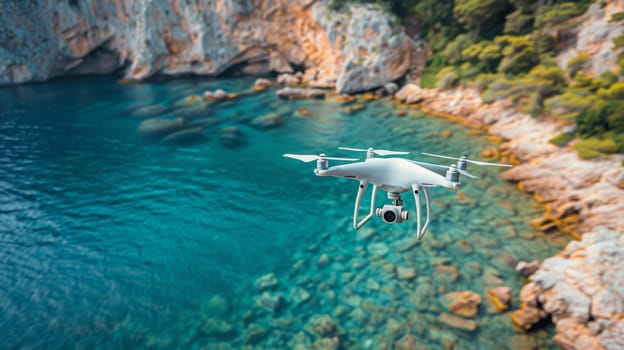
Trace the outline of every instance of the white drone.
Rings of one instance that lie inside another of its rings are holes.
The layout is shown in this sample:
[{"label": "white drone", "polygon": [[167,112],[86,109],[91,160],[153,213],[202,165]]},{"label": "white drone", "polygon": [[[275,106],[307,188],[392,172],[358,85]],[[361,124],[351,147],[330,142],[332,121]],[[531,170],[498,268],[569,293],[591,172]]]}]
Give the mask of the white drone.
[{"label": "white drone", "polygon": [[[369,221],[376,214],[386,223],[400,223],[408,219],[408,212],[403,209],[403,201],[399,194],[411,190],[414,195],[417,219],[417,233],[419,241],[424,237],[430,222],[430,187],[442,187],[453,190],[461,188],[460,174],[471,178],[478,178],[467,171],[467,163],[478,165],[509,167],[513,165],[483,162],[468,159],[464,156],[458,158],[426,153],[421,154],[436,157],[457,160],[457,163],[447,166],[399,158],[376,158],[375,155],[383,156],[392,155],[405,155],[410,153],[395,151],[338,147],[342,150],[367,152],[366,161],[330,167],[328,160],[355,161],[359,159],[330,157],[324,154],[312,155],[286,154],[282,156],[306,162],[317,161],[317,165],[314,171],[317,176],[332,176],[358,180],[360,184],[355,202],[353,227],[357,230]],[[369,214],[360,221],[359,216],[360,207],[363,195],[371,182],[373,187]],[[377,189],[386,190],[388,199],[392,200],[394,204],[387,204],[375,210],[375,201]],[[421,226],[421,210],[420,189],[424,190],[427,216],[424,226]]]}]

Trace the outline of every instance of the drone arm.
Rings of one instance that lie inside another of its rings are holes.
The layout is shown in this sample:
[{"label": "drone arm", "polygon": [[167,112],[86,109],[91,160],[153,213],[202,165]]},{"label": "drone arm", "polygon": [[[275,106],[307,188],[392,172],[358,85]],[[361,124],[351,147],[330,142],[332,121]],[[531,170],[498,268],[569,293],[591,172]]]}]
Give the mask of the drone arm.
[{"label": "drone arm", "polygon": [[372,218],[374,214],[375,198],[376,198],[377,186],[373,184],[373,189],[371,199],[370,209],[369,214],[360,221],[359,221],[359,212],[363,196],[369,184],[367,182],[361,181],[359,187],[358,192],[356,198],[354,212],[354,216],[353,225],[356,230],[360,228],[365,224]]},{"label": "drone arm", "polygon": [[419,189],[420,191],[419,185],[414,184],[413,183],[411,187],[412,189],[415,201],[417,222],[417,229],[418,239],[421,240],[424,236],[426,232],[430,222],[430,195],[428,187],[423,187],[425,194],[426,213],[427,215],[426,220],[424,226],[421,226],[421,205]]}]

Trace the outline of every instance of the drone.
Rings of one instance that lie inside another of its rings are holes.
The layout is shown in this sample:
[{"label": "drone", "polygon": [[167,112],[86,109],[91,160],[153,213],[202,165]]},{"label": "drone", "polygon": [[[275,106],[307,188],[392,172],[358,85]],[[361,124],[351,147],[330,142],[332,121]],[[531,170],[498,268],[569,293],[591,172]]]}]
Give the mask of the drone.
[{"label": "drone", "polygon": [[[409,212],[404,209],[401,194],[410,190],[414,197],[416,209],[417,235],[419,241],[423,239],[430,223],[431,213],[431,199],[429,188],[436,187],[441,187],[457,191],[461,186],[460,176],[465,176],[474,179],[478,178],[467,171],[467,163],[484,166],[512,167],[512,165],[486,162],[468,159],[464,155],[458,158],[422,152],[423,155],[452,160],[457,160],[456,164],[444,165],[430,163],[401,158],[382,158],[391,155],[406,155],[410,152],[383,150],[370,148],[366,149],[343,147],[337,149],[367,153],[364,161],[354,158],[329,157],[324,154],[316,155],[286,154],[282,156],[306,162],[316,161],[315,176],[330,176],[351,179],[359,181],[359,187],[355,201],[353,224],[354,229],[358,230],[375,216],[382,218],[383,222],[390,224],[408,221]],[[369,213],[360,220],[359,216],[361,204],[364,194],[371,183],[373,187]],[[381,208],[375,208],[376,193],[378,189],[385,191],[392,204],[386,204]],[[420,197],[421,189],[424,194],[426,209],[426,220],[422,226],[421,201]],[[329,167],[329,160],[353,162],[348,164]]]}]

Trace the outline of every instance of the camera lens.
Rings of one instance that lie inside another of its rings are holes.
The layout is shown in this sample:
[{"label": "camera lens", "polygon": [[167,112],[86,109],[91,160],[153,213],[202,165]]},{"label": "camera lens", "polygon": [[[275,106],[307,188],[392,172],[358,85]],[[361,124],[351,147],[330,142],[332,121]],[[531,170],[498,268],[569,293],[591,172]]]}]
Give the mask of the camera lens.
[{"label": "camera lens", "polygon": [[387,210],[383,215],[384,220],[387,222],[394,222],[396,219],[396,215],[393,211],[389,210]]}]

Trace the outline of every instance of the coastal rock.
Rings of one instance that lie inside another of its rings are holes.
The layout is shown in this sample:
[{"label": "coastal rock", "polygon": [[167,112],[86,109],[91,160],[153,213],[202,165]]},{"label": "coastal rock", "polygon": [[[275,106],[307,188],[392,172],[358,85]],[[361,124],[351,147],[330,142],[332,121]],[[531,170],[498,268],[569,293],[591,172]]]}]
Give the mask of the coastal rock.
[{"label": "coastal rock", "polygon": [[470,291],[460,291],[456,292],[449,293],[443,296],[442,300],[448,310],[455,314],[465,317],[473,317],[477,315],[478,311],[480,305],[482,300],[480,295]]},{"label": "coastal rock", "polygon": [[302,75],[300,74],[296,74],[298,75],[285,73],[284,74],[280,74],[277,78],[277,83],[279,84],[291,86],[296,86],[301,84],[302,82]]},{"label": "coastal rock", "polygon": [[280,89],[276,91],[277,96],[281,98],[292,99],[302,99],[321,98],[325,98],[325,91],[318,89],[308,89],[287,87],[287,88]]},{"label": "coastal rock", "polygon": [[151,138],[155,138],[163,136],[167,134],[175,132],[183,128],[184,124],[184,120],[182,118],[170,119],[155,118],[153,119],[149,119],[141,122],[138,128],[139,133],[146,137]]},{"label": "coastal rock", "polygon": [[524,331],[528,331],[530,330],[543,319],[546,317],[546,313],[534,307],[529,306],[525,304],[522,304],[521,307],[512,314],[512,321],[520,330]]},{"label": "coastal rock", "polygon": [[285,121],[281,114],[275,113],[270,113],[265,115],[257,117],[251,120],[249,124],[253,127],[258,129],[262,129],[262,130],[274,128],[281,126]]},{"label": "coastal rock", "polygon": [[278,281],[276,277],[273,273],[269,273],[258,278],[255,282],[255,286],[256,290],[261,291],[269,290],[274,289],[278,286]]},{"label": "coastal rock", "polygon": [[383,88],[385,93],[389,95],[394,95],[399,89],[398,85],[395,83],[386,83]]},{"label": "coastal rock", "polygon": [[524,277],[528,277],[534,273],[539,269],[540,265],[539,261],[535,260],[534,261],[528,262],[522,261],[517,264],[516,268],[516,272],[517,272]]},{"label": "coastal rock", "polygon": [[425,57],[425,50],[412,50],[415,43],[404,33],[398,20],[380,7],[349,3],[339,12],[331,10],[327,1],[284,1],[277,3],[266,0],[251,2],[226,0],[216,5],[206,0],[174,2],[168,1],[110,2],[106,0],[87,0],[53,3],[43,0],[6,2],[0,13],[0,32],[5,33],[5,46],[13,49],[0,52],[0,84],[19,83],[44,80],[58,76],[115,72],[124,68],[124,81],[137,81],[156,75],[176,75],[187,74],[216,76],[233,67],[247,74],[292,72],[292,66],[306,67],[301,80],[336,88],[338,92],[351,93],[374,89],[401,78],[409,70],[413,55]]},{"label": "coastal rock", "polygon": [[409,267],[397,266],[396,269],[397,278],[401,280],[410,280],[414,279],[417,275],[416,270],[413,268]]},{"label": "coastal rock", "polygon": [[262,78],[258,78],[254,83],[254,89],[258,91],[261,91],[266,89],[270,87],[271,85],[271,81],[267,79]]},{"label": "coastal rock", "polygon": [[496,287],[489,290],[487,294],[490,299],[493,303],[497,310],[501,311],[505,311],[509,309],[511,302],[511,293],[512,291],[510,287],[503,286],[499,287]]},{"label": "coastal rock", "polygon": [[624,286],[624,270],[621,264],[621,258],[624,254],[624,236],[619,232],[610,230],[604,227],[598,227],[592,232],[585,233],[580,241],[573,241],[567,245],[563,252],[545,260],[540,267],[531,277],[531,282],[522,289],[520,297],[523,302],[521,309],[515,312],[513,318],[515,323],[525,329],[547,315],[551,316],[557,330],[556,343],[565,348],[590,348],[597,344],[606,349],[616,349],[624,343],[620,335],[614,335],[613,331],[624,329],[624,320],[620,317],[624,312],[622,286]]},{"label": "coastal rock", "polygon": [[562,50],[557,59],[560,66],[565,69],[570,59],[574,58],[580,51],[588,55],[588,60],[583,68],[584,72],[597,76],[606,71],[613,71],[617,65],[619,50],[614,50],[613,39],[624,34],[624,28],[619,21],[611,21],[613,14],[622,11],[622,4],[614,1],[609,3],[605,1],[603,6],[599,3],[592,4],[588,9],[575,23],[578,23],[571,30],[571,34],[576,36],[576,40],[569,40],[570,44],[566,48]]},{"label": "coastal rock", "polygon": [[208,101],[222,101],[226,99],[228,99],[228,95],[225,91],[221,89],[218,89],[213,92],[212,91],[208,91],[204,92],[204,99]]},{"label": "coastal rock", "polygon": [[423,100],[423,89],[417,85],[413,84],[407,84],[398,91],[395,95],[395,99],[407,104],[418,103]]}]

